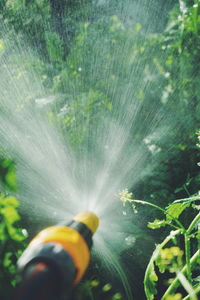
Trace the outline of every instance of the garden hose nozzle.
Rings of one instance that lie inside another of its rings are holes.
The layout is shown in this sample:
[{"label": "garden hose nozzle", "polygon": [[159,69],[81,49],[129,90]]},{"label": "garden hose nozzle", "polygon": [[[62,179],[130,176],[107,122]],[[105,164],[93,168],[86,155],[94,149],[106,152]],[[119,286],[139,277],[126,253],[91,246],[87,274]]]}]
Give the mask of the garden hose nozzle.
[{"label": "garden hose nozzle", "polygon": [[92,245],[92,237],[98,228],[99,220],[97,216],[94,213],[86,211],[78,214],[67,224],[49,227],[41,231],[31,242],[18,261],[18,267],[22,274],[22,284],[15,299],[25,300],[56,299],[54,300],[60,299],[64,291],[71,290],[82,278],[88,266],[90,258],[90,249]]}]

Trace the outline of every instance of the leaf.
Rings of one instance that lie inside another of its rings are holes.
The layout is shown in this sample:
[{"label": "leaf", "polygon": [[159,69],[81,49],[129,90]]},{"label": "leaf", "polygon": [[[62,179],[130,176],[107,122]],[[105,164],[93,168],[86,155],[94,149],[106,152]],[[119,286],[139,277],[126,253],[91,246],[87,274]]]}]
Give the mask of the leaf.
[{"label": "leaf", "polygon": [[193,277],[194,282],[200,283],[200,275],[198,276],[194,278]]},{"label": "leaf", "polygon": [[2,209],[1,210],[1,214],[4,216],[5,220],[6,223],[8,227],[10,226],[17,221],[21,220],[20,219],[20,217],[17,211],[14,207],[10,206],[7,206]]},{"label": "leaf", "polygon": [[21,228],[17,228],[12,225],[8,225],[10,226],[7,226],[7,229],[11,239],[16,241],[19,242],[23,241],[25,240],[27,236],[23,234],[23,230],[22,232]]},{"label": "leaf", "polygon": [[112,300],[121,300],[122,299],[122,295],[119,293],[115,293],[112,298]]},{"label": "leaf", "polygon": [[167,208],[166,206],[166,219],[169,220],[173,220],[171,219],[175,218],[177,219],[186,208],[190,206],[190,203],[174,203],[170,204]]},{"label": "leaf", "polygon": [[95,287],[99,286],[100,282],[97,280],[92,280],[90,283],[91,287]]},{"label": "leaf", "polygon": [[175,191],[173,192],[177,193],[181,192],[183,189],[183,187],[182,187],[175,189]]},{"label": "leaf", "polygon": [[147,299],[148,300],[153,300],[155,295],[157,294],[156,283],[158,280],[157,274],[156,274],[154,266],[154,263],[152,263],[148,270],[148,272],[145,277],[145,283],[144,281],[145,287],[145,292]]},{"label": "leaf", "polygon": [[12,262],[11,259],[12,253],[11,252],[7,252],[4,257],[3,264],[4,267],[9,267],[10,266]]},{"label": "leaf", "polygon": [[103,292],[109,292],[107,291],[111,290],[112,287],[111,284],[108,283],[104,285],[102,289]]},{"label": "leaf", "polygon": [[19,205],[19,201],[14,197],[10,197],[12,196],[4,198],[4,203],[7,207],[7,205],[12,206],[15,208],[17,208]]},{"label": "leaf", "polygon": [[11,168],[7,174],[6,173],[5,179],[8,186],[12,191],[16,191],[17,189],[17,183],[16,176],[16,172],[14,168]]},{"label": "leaf", "polygon": [[199,210],[200,210],[200,205],[198,205],[192,204],[192,208]]},{"label": "leaf", "polygon": [[167,225],[167,222],[164,220],[155,219],[153,222],[148,222],[148,226],[147,224],[148,228],[154,229],[157,229],[163,227]]}]

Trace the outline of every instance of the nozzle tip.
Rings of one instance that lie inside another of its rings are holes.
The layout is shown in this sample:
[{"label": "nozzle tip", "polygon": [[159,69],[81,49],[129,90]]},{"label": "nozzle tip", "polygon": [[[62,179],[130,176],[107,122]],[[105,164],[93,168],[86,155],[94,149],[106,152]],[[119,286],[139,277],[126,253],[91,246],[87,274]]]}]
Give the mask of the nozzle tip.
[{"label": "nozzle tip", "polygon": [[93,212],[87,211],[83,211],[85,212],[82,212],[76,215],[73,219],[73,220],[84,223],[92,232],[94,234],[96,231],[99,225],[99,219]]}]

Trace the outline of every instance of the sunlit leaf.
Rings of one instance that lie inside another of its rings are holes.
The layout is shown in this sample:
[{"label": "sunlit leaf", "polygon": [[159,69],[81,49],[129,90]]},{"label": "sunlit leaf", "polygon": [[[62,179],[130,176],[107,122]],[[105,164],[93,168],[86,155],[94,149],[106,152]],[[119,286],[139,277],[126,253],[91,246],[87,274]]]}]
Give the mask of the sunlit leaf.
[{"label": "sunlit leaf", "polygon": [[4,197],[4,202],[7,207],[7,205],[17,208],[19,205],[19,201],[14,197],[10,196],[5,198]]},{"label": "sunlit leaf", "polygon": [[169,205],[166,209],[166,216],[167,220],[170,220],[174,218],[179,218],[179,217],[184,210],[191,205],[189,204],[191,203],[173,203]]},{"label": "sunlit leaf", "polygon": [[12,262],[10,258],[11,258],[12,254],[11,252],[7,252],[4,257],[3,263],[4,267],[8,267]]},{"label": "sunlit leaf", "polygon": [[100,282],[97,280],[92,280],[90,283],[91,287],[95,287],[99,286]]},{"label": "sunlit leaf", "polygon": [[12,225],[15,222],[20,220],[20,217],[18,213],[14,207],[10,206],[7,206],[2,209],[1,210],[1,214],[4,216],[5,220],[6,223],[8,227]]},{"label": "sunlit leaf", "polygon": [[155,295],[157,294],[156,283],[158,281],[158,277],[155,271],[154,264],[152,263],[148,271],[148,274],[146,274],[145,279],[145,291],[147,299],[148,300],[153,300]]},{"label": "sunlit leaf", "polygon": [[104,285],[102,289],[103,292],[107,292],[107,291],[111,290],[112,286],[112,285],[108,283],[109,284]]},{"label": "sunlit leaf", "polygon": [[148,225],[147,226],[152,229],[155,229],[160,228],[166,226],[167,222],[164,220],[155,219],[153,222],[148,222]]},{"label": "sunlit leaf", "polygon": [[121,300],[122,299],[122,295],[120,293],[116,293],[112,296],[112,300]]},{"label": "sunlit leaf", "polygon": [[198,205],[192,204],[192,208],[197,209],[195,210],[200,210],[200,205]]}]

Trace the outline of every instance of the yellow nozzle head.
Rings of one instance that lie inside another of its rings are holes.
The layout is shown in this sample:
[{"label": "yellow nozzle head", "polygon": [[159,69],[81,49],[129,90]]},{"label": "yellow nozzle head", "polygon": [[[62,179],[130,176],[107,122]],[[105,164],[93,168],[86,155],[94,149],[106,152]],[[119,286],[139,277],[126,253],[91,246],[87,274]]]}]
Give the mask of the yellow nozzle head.
[{"label": "yellow nozzle head", "polygon": [[90,229],[93,234],[95,233],[98,227],[99,223],[99,219],[94,213],[87,211],[83,212],[82,212],[76,215],[73,219],[73,220],[83,223]]}]

